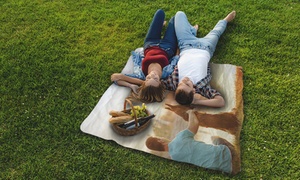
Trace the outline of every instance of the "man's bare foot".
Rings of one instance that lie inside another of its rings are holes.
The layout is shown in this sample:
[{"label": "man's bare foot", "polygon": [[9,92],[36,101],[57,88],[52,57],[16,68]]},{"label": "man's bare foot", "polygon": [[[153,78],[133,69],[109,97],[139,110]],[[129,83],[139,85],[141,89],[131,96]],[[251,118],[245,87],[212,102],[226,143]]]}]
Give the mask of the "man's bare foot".
[{"label": "man's bare foot", "polygon": [[227,15],[224,19],[225,20],[228,22],[232,21],[235,17],[236,15],[236,11],[233,11]]},{"label": "man's bare foot", "polygon": [[194,24],[194,28],[197,30],[195,31],[198,31],[198,27],[199,28],[197,24],[195,26]]}]

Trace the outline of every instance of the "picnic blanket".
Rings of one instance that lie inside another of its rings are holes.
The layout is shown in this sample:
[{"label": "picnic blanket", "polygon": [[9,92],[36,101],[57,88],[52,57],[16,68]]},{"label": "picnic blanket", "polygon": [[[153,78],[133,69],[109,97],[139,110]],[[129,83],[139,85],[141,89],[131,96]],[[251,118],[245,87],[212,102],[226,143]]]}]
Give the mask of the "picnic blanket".
[{"label": "picnic blanket", "polygon": [[[150,113],[155,115],[150,124],[146,129],[138,134],[131,136],[122,136],[118,134],[113,130],[109,121],[110,117],[109,112],[112,110],[123,110],[124,101],[130,94],[130,89],[112,84],[105,92],[92,111],[81,124],[80,129],[85,133],[107,140],[112,140],[124,147],[138,150],[165,158],[171,159],[168,152],[156,151],[148,149],[145,143],[149,137],[157,137],[171,140],[174,139],[177,133],[187,128],[188,121],[186,112],[190,107],[178,105],[174,98],[174,92],[168,91],[166,97],[163,102],[146,103],[147,109]],[[233,145],[235,152],[232,158],[233,172],[235,174],[240,171],[241,164],[240,155],[240,134],[244,117],[243,110],[243,100],[242,96],[243,84],[243,75],[242,68],[238,66],[227,64],[217,64],[211,63],[212,78],[211,83],[212,87],[218,90],[223,96],[226,102],[225,107],[219,108],[197,107],[191,107],[198,112],[196,117],[202,119],[198,132],[195,136],[195,140],[204,142],[208,144],[213,144],[211,137],[218,136],[228,141]],[[132,55],[130,57],[121,73],[131,73],[133,69]],[[142,47],[135,50],[140,52]]]}]

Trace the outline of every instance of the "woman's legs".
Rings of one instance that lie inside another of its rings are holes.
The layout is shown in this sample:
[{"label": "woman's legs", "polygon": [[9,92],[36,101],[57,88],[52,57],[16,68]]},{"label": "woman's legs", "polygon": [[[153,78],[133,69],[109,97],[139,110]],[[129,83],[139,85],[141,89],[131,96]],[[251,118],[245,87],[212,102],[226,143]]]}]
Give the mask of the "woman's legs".
[{"label": "woman's legs", "polygon": [[175,31],[174,22],[174,17],[172,17],[169,21],[167,29],[164,36],[159,45],[159,46],[167,52],[169,58],[173,57],[175,55],[177,48],[177,39]]},{"label": "woman's legs", "polygon": [[165,14],[163,10],[159,9],[160,10],[157,10],[155,14],[148,30],[148,32],[145,38],[144,43],[144,49],[145,49],[152,45],[156,45],[160,42],[161,38],[161,34],[165,17]]}]

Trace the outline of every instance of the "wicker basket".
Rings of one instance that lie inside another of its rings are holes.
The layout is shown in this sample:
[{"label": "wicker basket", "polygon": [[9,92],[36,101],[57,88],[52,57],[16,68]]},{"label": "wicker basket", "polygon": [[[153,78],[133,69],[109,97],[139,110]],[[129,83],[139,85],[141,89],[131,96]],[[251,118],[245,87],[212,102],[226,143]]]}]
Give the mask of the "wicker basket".
[{"label": "wicker basket", "polygon": [[[111,124],[114,131],[119,134],[123,136],[131,136],[137,134],[146,129],[149,125],[151,121],[150,119],[144,124],[142,126],[138,126],[138,120],[141,119],[136,117],[136,113],[132,103],[129,99],[125,99],[124,104],[124,110],[121,112],[124,112],[128,114],[130,114],[131,109],[133,109],[135,123],[135,127],[131,129],[127,129],[119,127],[120,126],[116,123],[113,123]],[[128,104],[129,104],[131,108],[130,109],[126,109],[127,105]],[[150,116],[149,112],[146,108],[146,112],[148,116]]]}]

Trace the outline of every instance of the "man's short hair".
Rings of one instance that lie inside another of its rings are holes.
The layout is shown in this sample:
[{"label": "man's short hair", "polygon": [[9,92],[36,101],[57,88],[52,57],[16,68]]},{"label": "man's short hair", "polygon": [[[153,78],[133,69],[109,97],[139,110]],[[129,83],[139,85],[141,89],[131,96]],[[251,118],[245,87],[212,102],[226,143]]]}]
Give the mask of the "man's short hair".
[{"label": "man's short hair", "polygon": [[184,105],[190,105],[193,101],[194,93],[191,91],[188,93],[181,89],[180,90],[176,90],[175,93],[175,99],[179,104]]},{"label": "man's short hair", "polygon": [[158,138],[154,137],[149,137],[146,141],[146,143],[145,143],[148,149],[159,151],[166,151],[165,147],[165,143],[164,145],[163,141]]}]

